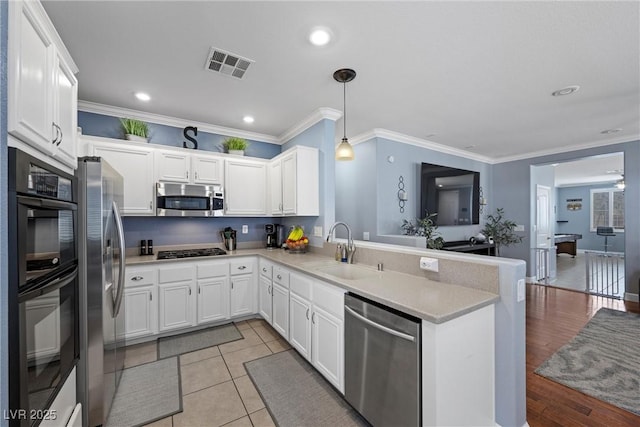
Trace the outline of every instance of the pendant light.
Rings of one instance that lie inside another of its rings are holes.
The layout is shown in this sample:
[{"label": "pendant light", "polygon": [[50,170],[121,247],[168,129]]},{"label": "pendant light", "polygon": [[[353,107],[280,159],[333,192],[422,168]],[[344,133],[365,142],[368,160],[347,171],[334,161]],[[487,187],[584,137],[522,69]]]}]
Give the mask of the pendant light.
[{"label": "pendant light", "polygon": [[346,133],[346,83],[351,81],[356,77],[356,73],[353,69],[343,68],[345,69],[340,69],[334,72],[333,77],[336,81],[343,84],[343,101],[344,111],[343,115],[344,135],[341,142],[336,149],[335,158],[336,160],[349,161],[354,159],[354,151],[347,138]]}]

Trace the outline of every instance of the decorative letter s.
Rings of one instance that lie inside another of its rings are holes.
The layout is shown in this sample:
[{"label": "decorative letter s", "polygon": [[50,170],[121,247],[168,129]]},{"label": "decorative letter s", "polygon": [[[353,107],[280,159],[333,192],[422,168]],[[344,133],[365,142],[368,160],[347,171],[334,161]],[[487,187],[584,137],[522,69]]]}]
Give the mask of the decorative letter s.
[{"label": "decorative letter s", "polygon": [[[183,141],[183,147],[185,148],[189,148],[198,149],[198,145],[197,141],[194,137],[198,134],[197,127],[192,126],[188,126],[184,128],[183,133],[184,137],[193,144],[193,147],[188,147],[188,145],[187,141]],[[194,138],[188,135],[189,130],[190,131],[193,131]]]}]

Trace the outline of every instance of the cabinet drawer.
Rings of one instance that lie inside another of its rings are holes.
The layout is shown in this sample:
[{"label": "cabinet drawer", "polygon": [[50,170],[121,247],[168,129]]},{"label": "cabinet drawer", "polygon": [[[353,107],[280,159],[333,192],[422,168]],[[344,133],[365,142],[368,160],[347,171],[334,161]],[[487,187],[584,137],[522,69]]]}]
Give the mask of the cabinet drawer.
[{"label": "cabinet drawer", "polygon": [[193,278],[193,267],[191,264],[190,266],[186,266],[167,268],[161,268],[159,271],[159,283],[167,283],[183,281],[192,280]]},{"label": "cabinet drawer", "polygon": [[226,276],[229,274],[229,263],[216,263],[214,264],[202,264],[196,266],[196,274],[198,279],[202,279],[206,278]]},{"label": "cabinet drawer", "polygon": [[310,278],[294,273],[290,273],[290,290],[293,292],[311,302],[311,296],[312,282]]},{"label": "cabinet drawer", "polygon": [[290,276],[290,272],[286,269],[277,265],[273,265],[273,281],[279,284],[284,287],[289,288]]},{"label": "cabinet drawer", "polygon": [[273,265],[271,262],[262,260],[260,262],[260,273],[261,275],[270,279],[272,278]]},{"label": "cabinet drawer", "polygon": [[314,282],[313,289],[313,304],[335,315],[341,319],[344,319],[344,295],[345,291],[331,285],[319,282]]},{"label": "cabinet drawer", "polygon": [[233,275],[248,274],[253,272],[253,263],[248,261],[244,261],[246,262],[237,262],[231,263],[230,267],[230,271],[231,275]]},{"label": "cabinet drawer", "polygon": [[155,283],[156,279],[156,269],[133,269],[127,268],[125,274],[125,287],[130,287],[146,285],[151,285]]}]

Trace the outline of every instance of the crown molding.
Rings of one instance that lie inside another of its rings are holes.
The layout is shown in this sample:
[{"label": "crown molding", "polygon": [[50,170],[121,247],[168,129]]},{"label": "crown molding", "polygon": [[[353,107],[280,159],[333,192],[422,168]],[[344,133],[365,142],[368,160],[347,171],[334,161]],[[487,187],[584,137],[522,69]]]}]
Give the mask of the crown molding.
[{"label": "crown molding", "polygon": [[488,157],[436,143],[428,140],[419,138],[380,128],[376,128],[372,130],[356,136],[350,140],[352,145],[358,144],[369,140],[373,138],[382,138],[396,142],[402,143],[419,147],[429,149],[443,153],[486,163],[493,163],[493,159]]},{"label": "crown molding", "polygon": [[603,141],[595,141],[578,145],[567,147],[560,147],[553,149],[544,150],[518,155],[496,158],[491,163],[496,164],[541,157],[545,156],[572,152],[580,150],[595,148],[640,140],[640,135],[621,137],[607,139]]},{"label": "crown molding", "polygon": [[235,136],[251,140],[281,145],[282,143],[279,139],[271,135],[264,134],[231,128],[200,122],[134,110],[120,107],[112,106],[85,101],[78,101],[78,110],[86,112],[118,117],[127,117],[158,124],[181,128],[188,126],[196,126],[199,130],[211,133],[230,136]]},{"label": "crown molding", "polygon": [[342,117],[342,112],[333,108],[325,107],[321,107],[316,110],[297,124],[293,126],[278,137],[280,143],[283,144],[312,126],[325,119],[335,121]]}]

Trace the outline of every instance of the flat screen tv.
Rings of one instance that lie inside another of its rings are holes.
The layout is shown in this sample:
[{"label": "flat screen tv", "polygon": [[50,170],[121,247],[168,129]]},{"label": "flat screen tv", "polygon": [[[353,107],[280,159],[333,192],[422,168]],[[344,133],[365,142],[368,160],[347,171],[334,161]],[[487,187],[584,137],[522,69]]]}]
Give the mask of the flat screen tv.
[{"label": "flat screen tv", "polygon": [[438,213],[433,221],[439,226],[449,226],[479,224],[480,174],[477,172],[427,163],[421,163],[421,208],[419,217],[423,218],[428,214]]}]

